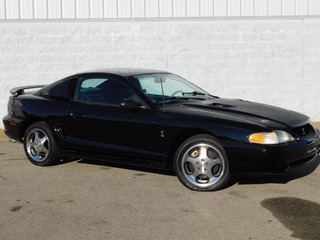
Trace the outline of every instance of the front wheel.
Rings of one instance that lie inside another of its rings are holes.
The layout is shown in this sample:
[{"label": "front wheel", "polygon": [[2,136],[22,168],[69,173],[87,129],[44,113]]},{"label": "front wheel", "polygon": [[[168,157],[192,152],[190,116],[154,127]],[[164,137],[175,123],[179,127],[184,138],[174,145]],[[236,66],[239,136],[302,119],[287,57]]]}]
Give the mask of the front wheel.
[{"label": "front wheel", "polygon": [[216,139],[209,135],[201,134],[192,137],[183,142],[176,152],[174,160],[174,166],[176,174],[181,183],[190,189],[200,191],[212,191],[220,189],[228,182],[230,177],[228,160],[224,150],[220,143]]},{"label": "front wheel", "polygon": [[30,161],[34,164],[40,166],[46,166],[53,165],[56,160],[56,145],[55,140],[51,132],[47,126],[44,122],[38,122],[29,126],[25,132],[24,139],[24,149],[27,156]]}]

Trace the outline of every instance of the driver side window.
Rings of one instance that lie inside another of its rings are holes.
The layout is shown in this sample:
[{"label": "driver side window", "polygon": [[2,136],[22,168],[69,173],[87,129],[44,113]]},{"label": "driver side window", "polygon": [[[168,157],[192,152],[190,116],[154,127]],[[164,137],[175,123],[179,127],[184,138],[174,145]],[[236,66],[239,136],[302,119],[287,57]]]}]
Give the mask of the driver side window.
[{"label": "driver side window", "polygon": [[134,91],[126,85],[117,79],[109,78],[83,78],[79,79],[76,93],[75,100],[86,102],[97,103],[120,106],[120,103],[125,99],[134,99],[135,95]]}]

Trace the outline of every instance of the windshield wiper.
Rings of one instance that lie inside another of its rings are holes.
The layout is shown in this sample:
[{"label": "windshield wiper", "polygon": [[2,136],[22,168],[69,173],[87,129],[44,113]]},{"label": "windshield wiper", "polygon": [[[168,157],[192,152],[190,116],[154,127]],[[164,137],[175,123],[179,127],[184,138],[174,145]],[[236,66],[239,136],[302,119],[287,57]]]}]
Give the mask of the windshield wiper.
[{"label": "windshield wiper", "polygon": [[191,98],[189,97],[180,97],[176,96],[178,97],[174,96],[173,97],[165,98],[165,101],[178,100],[182,99],[184,100],[188,100]]},{"label": "windshield wiper", "polygon": [[[211,97],[218,98],[218,97],[208,94],[201,92],[196,91],[190,92],[184,92],[180,91],[182,92],[182,96],[175,96],[167,97],[162,100],[156,102],[159,103],[168,102],[178,100],[190,100],[188,99],[197,100],[203,100],[207,99],[199,96],[207,96]],[[184,96],[186,95],[192,95],[190,96]],[[198,96],[200,97],[195,97]]]},{"label": "windshield wiper", "polygon": [[205,100],[205,98],[197,97],[190,97],[186,96],[178,97],[180,96],[175,97],[176,96],[168,98],[167,99],[166,97],[165,102],[175,101],[184,100]]},{"label": "windshield wiper", "polygon": [[194,96],[200,95],[203,96],[207,96],[215,98],[220,98],[217,96],[213,95],[200,92],[196,91],[192,91],[194,92],[184,92],[183,95],[190,94]]},{"label": "windshield wiper", "polygon": [[195,91],[192,92],[185,92],[181,93],[184,95],[182,96],[187,95],[191,95],[195,96],[202,95],[202,96],[207,94],[201,92]]}]

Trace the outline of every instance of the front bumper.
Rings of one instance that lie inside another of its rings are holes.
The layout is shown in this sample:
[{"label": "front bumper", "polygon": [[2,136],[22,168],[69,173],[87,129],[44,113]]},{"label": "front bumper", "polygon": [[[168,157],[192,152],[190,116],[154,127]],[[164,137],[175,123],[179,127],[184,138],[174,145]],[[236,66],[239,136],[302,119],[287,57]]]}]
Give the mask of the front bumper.
[{"label": "front bumper", "polygon": [[298,168],[314,161],[319,157],[320,147],[320,130],[316,130],[315,138],[310,142],[302,138],[297,141],[296,142],[278,145],[262,145],[243,143],[227,143],[224,145],[230,164],[230,171],[234,173],[254,173],[281,174],[292,168]]}]

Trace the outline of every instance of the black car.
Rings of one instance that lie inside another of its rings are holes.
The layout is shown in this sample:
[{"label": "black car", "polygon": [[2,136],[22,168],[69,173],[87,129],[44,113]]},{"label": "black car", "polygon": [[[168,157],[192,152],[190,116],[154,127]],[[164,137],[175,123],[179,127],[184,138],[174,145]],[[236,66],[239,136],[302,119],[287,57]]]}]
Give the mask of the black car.
[{"label": "black car", "polygon": [[[174,168],[178,178],[187,187],[194,190],[217,190],[227,183],[231,173],[282,173],[292,167],[300,166],[315,160],[319,154],[320,134],[311,124],[309,117],[299,113],[267,105],[236,99],[225,99],[214,96],[176,75],[165,71],[138,69],[108,69],[77,74],[45,86],[31,86],[14,88],[8,104],[8,115],[3,118],[5,132],[9,138],[22,142],[27,156],[32,163],[41,166],[51,165],[63,157],[104,160],[158,168]],[[37,91],[29,94],[24,91],[33,88],[41,88]]]}]

